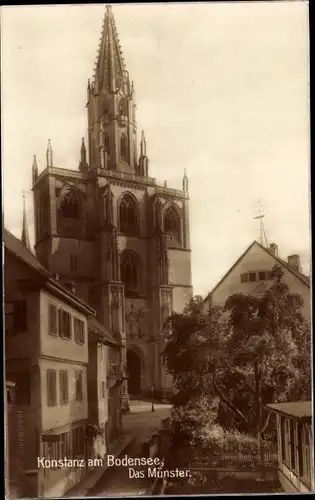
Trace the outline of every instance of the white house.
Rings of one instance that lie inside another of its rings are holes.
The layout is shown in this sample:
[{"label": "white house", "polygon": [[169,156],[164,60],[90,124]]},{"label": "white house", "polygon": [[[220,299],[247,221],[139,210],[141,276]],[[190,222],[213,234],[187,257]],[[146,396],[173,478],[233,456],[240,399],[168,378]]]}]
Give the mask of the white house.
[{"label": "white house", "polygon": [[287,284],[291,293],[295,293],[300,295],[304,301],[303,312],[305,319],[310,322],[311,318],[310,279],[302,273],[300,263],[300,257],[297,255],[290,255],[286,261],[279,257],[277,245],[273,243],[267,249],[255,240],[232,266],[207,296],[204,302],[206,309],[214,305],[223,306],[227,298],[232,295],[237,293],[261,295],[273,283],[272,270],[275,265],[280,266],[282,271],[282,281]]}]

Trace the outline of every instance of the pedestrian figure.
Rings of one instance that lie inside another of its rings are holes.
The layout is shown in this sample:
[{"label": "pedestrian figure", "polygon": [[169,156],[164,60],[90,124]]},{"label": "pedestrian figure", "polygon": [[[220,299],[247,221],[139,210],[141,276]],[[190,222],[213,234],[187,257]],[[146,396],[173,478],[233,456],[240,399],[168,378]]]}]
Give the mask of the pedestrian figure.
[{"label": "pedestrian figure", "polygon": [[154,386],[151,386],[150,392],[151,396],[152,405],[151,407],[151,411],[153,412],[155,411],[153,398],[154,394]]}]

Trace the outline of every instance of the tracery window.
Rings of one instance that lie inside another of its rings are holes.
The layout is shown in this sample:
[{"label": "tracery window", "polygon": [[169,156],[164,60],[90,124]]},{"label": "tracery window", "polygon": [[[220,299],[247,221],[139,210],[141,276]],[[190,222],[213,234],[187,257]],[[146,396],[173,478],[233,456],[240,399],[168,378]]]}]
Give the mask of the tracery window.
[{"label": "tracery window", "polygon": [[137,204],[133,197],[128,194],[126,194],[122,199],[119,206],[119,228],[120,232],[127,234],[133,234],[137,233],[138,225],[138,209]]},{"label": "tracery window", "polygon": [[127,160],[127,138],[125,134],[122,134],[120,141],[120,147],[121,159],[123,160]]},{"label": "tracery window", "polygon": [[164,228],[165,232],[170,239],[175,241],[180,242],[180,218],[176,211],[171,205],[167,210],[165,214],[164,221]]},{"label": "tracery window", "polygon": [[69,189],[63,193],[61,197],[60,208],[60,215],[65,218],[72,219],[80,219],[80,210],[81,202],[79,194],[73,189]]},{"label": "tracery window", "polygon": [[124,251],[121,257],[120,269],[121,273],[121,281],[125,283],[125,294],[130,295],[137,294],[139,290],[140,282],[140,264],[139,257],[134,252],[130,251]]}]

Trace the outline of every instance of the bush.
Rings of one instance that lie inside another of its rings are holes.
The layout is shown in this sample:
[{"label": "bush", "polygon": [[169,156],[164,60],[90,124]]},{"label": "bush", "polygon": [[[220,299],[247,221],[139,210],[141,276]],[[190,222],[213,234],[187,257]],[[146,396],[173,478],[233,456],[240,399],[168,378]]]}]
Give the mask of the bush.
[{"label": "bush", "polygon": [[190,401],[184,405],[175,406],[171,411],[171,416],[170,423],[172,443],[174,447],[180,446],[203,446],[204,434],[204,429],[210,427],[214,424],[217,412],[218,401],[211,399],[206,396],[202,396]]}]

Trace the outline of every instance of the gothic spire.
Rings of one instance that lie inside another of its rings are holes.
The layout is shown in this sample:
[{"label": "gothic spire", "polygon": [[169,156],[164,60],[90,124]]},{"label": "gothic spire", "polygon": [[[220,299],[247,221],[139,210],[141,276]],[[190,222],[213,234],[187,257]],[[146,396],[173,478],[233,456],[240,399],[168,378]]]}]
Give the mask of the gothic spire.
[{"label": "gothic spire", "polygon": [[25,195],[23,195],[23,212],[22,229],[22,233],[21,240],[25,247],[29,250],[31,250],[29,238],[28,228],[27,221],[26,213],[25,200]]},{"label": "gothic spire", "polygon": [[86,164],[86,148],[84,138],[82,138],[81,151],[81,162],[85,164]]},{"label": "gothic spire", "polygon": [[113,93],[122,88],[125,92],[130,93],[130,86],[128,74],[126,70],[118,35],[116,28],[114,17],[112,11],[111,6],[106,6],[105,16],[104,17],[98,53],[95,70],[94,83],[96,91],[98,91],[102,88],[106,88]]},{"label": "gothic spire", "polygon": [[48,143],[46,151],[46,155],[47,167],[52,167],[53,165],[53,152],[51,144],[51,140],[49,139],[48,138]]},{"label": "gothic spire", "polygon": [[84,173],[85,172],[86,172],[88,168],[87,157],[86,145],[85,144],[84,138],[82,138],[81,148],[80,153],[80,157],[79,170]]}]

